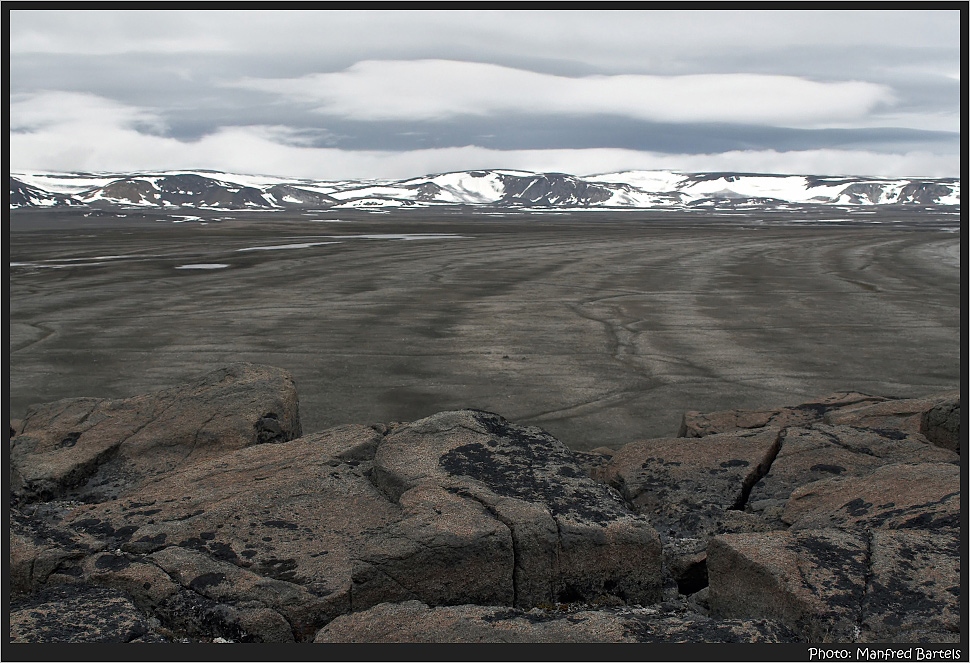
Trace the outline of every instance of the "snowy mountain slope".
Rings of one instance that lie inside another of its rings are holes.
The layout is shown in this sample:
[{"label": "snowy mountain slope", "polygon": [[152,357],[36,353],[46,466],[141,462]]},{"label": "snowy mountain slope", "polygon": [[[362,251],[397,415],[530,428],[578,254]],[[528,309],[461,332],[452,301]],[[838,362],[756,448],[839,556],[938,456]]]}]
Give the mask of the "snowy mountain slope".
[{"label": "snowy mountain slope", "polygon": [[10,206],[19,207],[79,204],[98,206],[188,207],[222,209],[304,209],[478,205],[532,209],[549,208],[675,208],[735,206],[773,206],[795,204],[848,205],[960,205],[960,180],[955,178],[911,178],[893,179],[738,173],[682,173],[671,171],[624,171],[579,177],[562,173],[537,173],[515,170],[478,170],[436,174],[402,180],[354,180],[324,181],[223,173],[214,171],[188,170],[118,174],[96,173],[12,173]]},{"label": "snowy mountain slope", "polygon": [[683,174],[664,171],[628,171],[591,176],[584,179],[608,182],[624,182],[641,190],[667,193],[680,192],[685,203],[701,201],[707,199],[775,199],[792,203],[843,204],[959,204],[959,180],[954,178],[938,179],[883,179],[856,177],[827,177],[792,175],[725,173],[705,173]]},{"label": "snowy mountain slope", "polygon": [[321,192],[304,189],[282,181],[278,183],[253,186],[242,183],[251,178],[241,178],[231,181],[221,177],[217,179],[196,173],[177,173],[161,175],[145,175],[116,179],[76,194],[75,198],[85,203],[93,204],[97,203],[159,207],[189,207],[229,209],[254,208],[281,208],[299,206],[328,207],[336,202],[334,198]]},{"label": "snowy mountain slope", "polygon": [[50,192],[9,176],[9,205],[11,209],[22,207],[48,207],[78,204],[74,199],[67,195]]}]

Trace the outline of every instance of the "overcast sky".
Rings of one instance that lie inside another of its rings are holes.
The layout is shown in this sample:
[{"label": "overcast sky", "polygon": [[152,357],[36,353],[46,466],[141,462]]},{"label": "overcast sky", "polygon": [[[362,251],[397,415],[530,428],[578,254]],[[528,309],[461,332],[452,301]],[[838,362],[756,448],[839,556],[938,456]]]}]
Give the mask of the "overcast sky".
[{"label": "overcast sky", "polygon": [[947,11],[708,11],[151,11],[126,9],[66,11],[10,11],[10,169],[117,171],[194,168],[312,178],[399,178],[465,169],[504,168],[588,174],[634,169],[940,177],[960,175],[960,11]]}]

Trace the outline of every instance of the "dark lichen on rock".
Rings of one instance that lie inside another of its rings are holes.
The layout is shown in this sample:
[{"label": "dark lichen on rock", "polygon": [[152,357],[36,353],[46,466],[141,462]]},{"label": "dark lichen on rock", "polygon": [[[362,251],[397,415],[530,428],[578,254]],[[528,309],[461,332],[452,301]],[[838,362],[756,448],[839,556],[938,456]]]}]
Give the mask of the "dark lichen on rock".
[{"label": "dark lichen on rock", "polygon": [[11,430],[10,637],[13,642],[315,641],[718,642],[959,642],[960,533],[959,394],[899,400],[846,391],[776,410],[686,413],[680,437],[641,440],[599,453],[575,453],[548,432],[479,409],[442,412],[415,422],[341,426],[303,436],[294,383],[284,370],[238,363],[182,386],[121,400],[77,399],[36,406]]}]

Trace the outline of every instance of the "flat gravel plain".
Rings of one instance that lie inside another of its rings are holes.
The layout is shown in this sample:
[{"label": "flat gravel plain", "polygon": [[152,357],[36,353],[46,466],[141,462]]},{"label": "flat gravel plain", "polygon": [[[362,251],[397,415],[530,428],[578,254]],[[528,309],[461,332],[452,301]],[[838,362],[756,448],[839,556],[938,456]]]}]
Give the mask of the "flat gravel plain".
[{"label": "flat gravel plain", "polygon": [[178,212],[189,220],[156,212],[86,213],[74,210],[15,210],[8,216],[9,358],[9,417],[22,418],[29,404],[76,396],[125,397],[173,385],[231,361],[251,361],[284,367],[296,378],[305,433],[344,423],[409,421],[448,409],[481,408],[519,423],[539,425],[576,450],[676,434],[684,411],[789,406],[839,389],[887,396],[913,397],[961,387],[960,216],[940,210],[866,210],[861,213],[838,209],[739,213],[638,211],[499,214],[467,209],[292,213]]}]

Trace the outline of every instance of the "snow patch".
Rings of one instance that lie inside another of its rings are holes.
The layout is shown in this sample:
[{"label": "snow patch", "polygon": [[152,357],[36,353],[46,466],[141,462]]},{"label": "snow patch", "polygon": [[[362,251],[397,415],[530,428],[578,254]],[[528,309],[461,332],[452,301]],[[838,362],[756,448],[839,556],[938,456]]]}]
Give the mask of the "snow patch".
[{"label": "snow patch", "polygon": [[302,243],[298,243],[279,245],[275,245],[251,247],[242,248],[235,250],[239,252],[265,250],[277,250],[298,249],[302,249],[331,244],[336,244],[341,242],[329,242]]},{"label": "snow patch", "polygon": [[180,270],[188,269],[205,270],[223,269],[229,267],[229,264],[219,263],[197,263],[195,264],[187,264],[174,267]]}]

